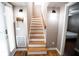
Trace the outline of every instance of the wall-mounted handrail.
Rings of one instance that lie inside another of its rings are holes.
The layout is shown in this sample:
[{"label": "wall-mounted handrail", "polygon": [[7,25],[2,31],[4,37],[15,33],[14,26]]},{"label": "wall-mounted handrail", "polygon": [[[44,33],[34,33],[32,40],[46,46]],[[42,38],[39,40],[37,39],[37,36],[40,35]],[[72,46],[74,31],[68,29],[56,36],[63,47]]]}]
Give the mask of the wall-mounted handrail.
[{"label": "wall-mounted handrail", "polygon": [[41,10],[42,21],[43,20],[44,29],[46,29],[46,25],[43,15]]}]

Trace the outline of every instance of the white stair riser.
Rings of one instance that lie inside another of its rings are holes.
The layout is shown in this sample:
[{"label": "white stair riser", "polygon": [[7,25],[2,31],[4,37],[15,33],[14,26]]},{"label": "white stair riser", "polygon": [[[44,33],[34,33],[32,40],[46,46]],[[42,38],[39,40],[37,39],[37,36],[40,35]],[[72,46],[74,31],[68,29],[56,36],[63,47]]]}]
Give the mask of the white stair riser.
[{"label": "white stair riser", "polygon": [[31,24],[30,26],[42,26],[40,25],[45,26],[42,24],[37,24],[39,25],[35,24]]},{"label": "white stair riser", "polygon": [[33,20],[30,22],[34,22],[34,21],[38,22],[42,22],[42,20]]},{"label": "white stair riser", "polygon": [[42,19],[40,18],[31,18],[34,19]]},{"label": "white stair riser", "polygon": [[28,55],[35,54],[47,54],[47,51],[40,51],[42,52],[39,51],[37,52],[28,52]]},{"label": "white stair riser", "polygon": [[44,31],[29,31],[32,32],[43,32],[44,34]]},{"label": "white stair riser", "polygon": [[42,25],[29,25],[32,26],[44,26]]},{"label": "white stair riser", "polygon": [[34,29],[30,28],[30,30],[44,30],[42,29],[38,29],[37,27],[36,29],[32,28]]},{"label": "white stair riser", "polygon": [[43,21],[32,21],[30,22],[40,23]]},{"label": "white stair riser", "polygon": [[42,24],[42,22],[32,22],[30,23],[35,23]]},{"label": "white stair riser", "polygon": [[32,20],[43,20],[40,18],[32,18]]},{"label": "white stair riser", "polygon": [[34,32],[44,32],[44,30],[30,30],[31,33],[31,31]]},{"label": "white stair riser", "polygon": [[29,26],[42,26],[40,25],[45,26],[42,24],[32,24]]},{"label": "white stair riser", "polygon": [[38,44],[40,45],[36,44],[35,45],[33,44],[29,44],[28,47],[46,47],[46,45],[42,44]]},{"label": "white stair riser", "polygon": [[40,20],[33,20],[30,22],[43,22]]},{"label": "white stair riser", "polygon": [[31,39],[28,41],[45,41],[45,39]]}]

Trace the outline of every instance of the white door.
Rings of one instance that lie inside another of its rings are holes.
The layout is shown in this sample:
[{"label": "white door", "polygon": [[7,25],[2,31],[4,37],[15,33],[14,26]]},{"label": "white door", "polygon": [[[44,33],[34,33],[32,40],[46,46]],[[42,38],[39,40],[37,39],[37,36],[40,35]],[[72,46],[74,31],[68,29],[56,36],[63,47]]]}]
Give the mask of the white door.
[{"label": "white door", "polygon": [[6,20],[6,24],[8,36],[8,41],[10,49],[10,53],[11,52],[14,50],[15,46],[15,40],[14,31],[14,27],[13,14],[13,10],[11,5],[5,5],[5,12]]},{"label": "white door", "polygon": [[0,4],[0,56],[8,56],[9,54],[9,48],[7,43],[7,39],[5,30],[6,30],[5,24],[5,20],[4,17],[5,19],[4,13],[4,9],[5,9],[3,4],[1,2]]}]

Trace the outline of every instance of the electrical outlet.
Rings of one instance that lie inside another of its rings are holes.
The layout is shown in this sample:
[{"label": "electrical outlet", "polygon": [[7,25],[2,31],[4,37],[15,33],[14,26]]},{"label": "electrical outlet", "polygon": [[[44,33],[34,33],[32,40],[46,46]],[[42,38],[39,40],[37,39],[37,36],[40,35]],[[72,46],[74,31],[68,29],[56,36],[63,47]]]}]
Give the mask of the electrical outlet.
[{"label": "electrical outlet", "polygon": [[52,42],[53,46],[55,43],[56,42]]}]

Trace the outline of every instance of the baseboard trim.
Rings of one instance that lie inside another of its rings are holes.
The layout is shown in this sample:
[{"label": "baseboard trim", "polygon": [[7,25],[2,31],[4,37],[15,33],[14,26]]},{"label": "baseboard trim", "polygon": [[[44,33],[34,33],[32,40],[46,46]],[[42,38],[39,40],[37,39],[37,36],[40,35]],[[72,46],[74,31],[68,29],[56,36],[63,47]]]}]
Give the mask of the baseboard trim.
[{"label": "baseboard trim", "polygon": [[56,48],[48,48],[48,50],[56,50],[57,51],[60,56],[61,54],[61,52]]},{"label": "baseboard trim", "polygon": [[56,50],[56,48],[48,48],[48,50]]},{"label": "baseboard trim", "polygon": [[16,52],[16,48],[12,49],[14,50],[8,55],[10,56],[14,56],[14,55]]},{"label": "baseboard trim", "polygon": [[60,56],[61,56],[61,52],[56,48],[56,49]]}]

